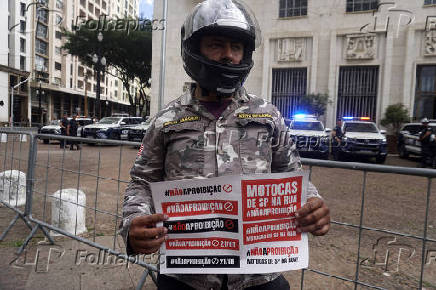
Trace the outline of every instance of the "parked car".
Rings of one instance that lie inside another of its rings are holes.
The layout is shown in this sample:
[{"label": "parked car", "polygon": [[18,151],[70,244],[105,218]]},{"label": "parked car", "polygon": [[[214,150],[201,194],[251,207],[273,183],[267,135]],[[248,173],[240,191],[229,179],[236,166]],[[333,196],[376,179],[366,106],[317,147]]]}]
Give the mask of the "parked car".
[{"label": "parked car", "polygon": [[149,127],[151,122],[151,118],[146,121],[141,123],[141,124],[130,128],[128,132],[128,140],[134,142],[142,142],[143,139],[145,134]]},{"label": "parked car", "polygon": [[97,123],[85,126],[82,132],[84,138],[102,139],[106,139],[127,140],[129,127],[130,128],[139,124],[143,121],[143,117],[104,117]]},{"label": "parked car", "polygon": [[[398,149],[400,159],[401,158],[406,158],[411,155],[421,156],[421,142],[419,141],[419,137],[422,127],[422,123],[406,123],[401,129],[398,135],[397,149]],[[436,120],[430,120],[429,126],[436,132]]]},{"label": "parked car", "polygon": [[[62,120],[52,120],[47,126],[43,126],[38,132],[42,134],[61,135],[61,131],[60,122]],[[81,133],[83,129],[84,126],[94,123],[93,122],[91,118],[83,117],[77,117],[76,120],[79,124],[77,135],[79,137],[81,137]],[[56,140],[56,138],[40,137],[40,139],[42,139],[44,144],[49,144],[50,140]],[[68,118],[68,122],[69,121],[73,118]]]},{"label": "parked car", "polygon": [[[41,127],[38,133],[42,134],[61,135],[61,128],[59,124],[60,124],[60,120],[52,120],[48,125]],[[50,138],[41,136],[40,139],[44,141],[42,142],[45,144],[49,144],[50,140]]]},{"label": "parked car", "polygon": [[290,131],[291,136],[294,141],[296,145],[297,149],[301,156],[310,156],[319,157],[324,159],[328,159],[329,153],[329,132],[332,131],[328,128],[325,128],[322,122],[318,120],[315,116],[311,115],[298,114],[294,116],[289,125]]},{"label": "parked car", "polygon": [[387,156],[387,152],[386,131],[378,129],[375,123],[370,121],[368,117],[345,117],[342,126],[343,137],[340,146],[332,147],[333,155],[335,160],[340,160],[346,157],[354,157],[358,156],[375,157],[377,163],[384,163]]}]

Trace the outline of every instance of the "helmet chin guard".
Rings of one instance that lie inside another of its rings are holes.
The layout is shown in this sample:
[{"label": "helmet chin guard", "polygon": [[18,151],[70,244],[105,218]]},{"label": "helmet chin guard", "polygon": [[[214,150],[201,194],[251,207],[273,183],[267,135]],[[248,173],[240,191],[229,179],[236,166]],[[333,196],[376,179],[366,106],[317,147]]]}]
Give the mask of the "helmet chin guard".
[{"label": "helmet chin guard", "polygon": [[[181,29],[181,52],[185,70],[190,77],[198,83],[200,87],[210,92],[214,92],[218,95],[225,96],[229,96],[235,93],[243,84],[253,66],[252,53],[261,44],[261,35],[259,26],[254,15],[247,6],[238,0],[206,0],[197,5],[192,12],[187,18]],[[200,41],[202,37],[207,35],[223,36],[239,40],[244,43],[244,55],[240,64],[235,64],[223,63],[211,60],[200,54]]]}]

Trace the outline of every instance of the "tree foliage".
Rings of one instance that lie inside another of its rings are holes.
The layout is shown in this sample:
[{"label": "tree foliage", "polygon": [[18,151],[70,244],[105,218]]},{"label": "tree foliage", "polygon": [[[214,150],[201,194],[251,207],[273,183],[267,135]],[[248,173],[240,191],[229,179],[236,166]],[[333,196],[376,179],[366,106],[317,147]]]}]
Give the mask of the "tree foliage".
[{"label": "tree foliage", "polygon": [[[149,98],[145,90],[150,87],[152,47],[152,40],[151,31],[143,30],[138,30],[126,32],[127,31],[111,29],[103,31],[103,41],[99,43],[97,39],[98,31],[88,28],[89,26],[82,25],[76,31],[63,31],[67,41],[63,47],[66,50],[71,54],[79,57],[80,61],[84,64],[91,67],[95,65],[92,60],[93,54],[98,54],[106,58],[106,73],[111,74],[119,78],[128,94],[129,102],[131,105],[131,114],[136,116],[136,108],[138,105],[141,116],[145,105]],[[139,95],[131,91],[131,85],[136,78],[139,86]],[[117,73],[112,73],[111,67]]]},{"label": "tree foliage", "polygon": [[410,121],[409,112],[407,108],[403,105],[403,104],[399,103],[397,104],[389,105],[386,109],[384,116],[384,117],[381,121],[381,125],[382,125],[389,128],[389,126],[396,135],[398,133],[400,129],[402,124]]},{"label": "tree foliage", "polygon": [[303,96],[300,98],[299,109],[309,114],[314,114],[312,115],[320,116],[324,115],[325,112],[327,107],[327,104],[331,103],[331,100],[329,100],[329,96],[326,94],[308,94]]}]

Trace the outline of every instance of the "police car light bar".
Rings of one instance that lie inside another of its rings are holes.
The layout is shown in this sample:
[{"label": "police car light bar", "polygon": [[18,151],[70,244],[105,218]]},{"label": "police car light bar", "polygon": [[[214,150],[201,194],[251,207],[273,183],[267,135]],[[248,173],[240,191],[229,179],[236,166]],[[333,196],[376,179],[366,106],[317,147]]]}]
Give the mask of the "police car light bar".
[{"label": "police car light bar", "polygon": [[368,120],[366,121],[370,120],[370,117],[352,117],[348,116],[346,117],[342,117],[342,119],[347,120]]},{"label": "police car light bar", "polygon": [[293,116],[295,120],[296,119],[303,119],[307,117],[307,115],[305,114],[297,114]]}]

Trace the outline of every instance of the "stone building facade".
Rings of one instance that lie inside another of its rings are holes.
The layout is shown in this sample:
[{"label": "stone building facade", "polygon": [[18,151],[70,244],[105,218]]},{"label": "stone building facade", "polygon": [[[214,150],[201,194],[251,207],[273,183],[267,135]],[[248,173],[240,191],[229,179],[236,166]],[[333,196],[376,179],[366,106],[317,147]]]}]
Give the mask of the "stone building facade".
[{"label": "stone building facade", "polygon": [[[336,118],[347,116],[369,116],[379,124],[388,105],[402,102],[409,110],[412,118],[436,118],[436,0],[400,0],[390,1],[364,0],[275,0],[271,1],[255,0],[244,0],[256,16],[262,30],[263,42],[254,54],[255,65],[245,84],[248,91],[271,101],[279,107],[285,117],[291,117],[298,109],[298,100],[303,94],[317,93],[328,94],[331,101],[323,118],[328,127],[334,126]],[[164,92],[161,97],[159,88],[161,79],[162,39],[163,31],[153,30],[152,114],[159,110],[159,96],[163,105],[179,96],[191,81],[184,71],[180,54],[180,28],[186,16],[199,1],[191,0],[167,1],[166,33]],[[164,1],[155,1],[154,18],[163,19]]]}]

